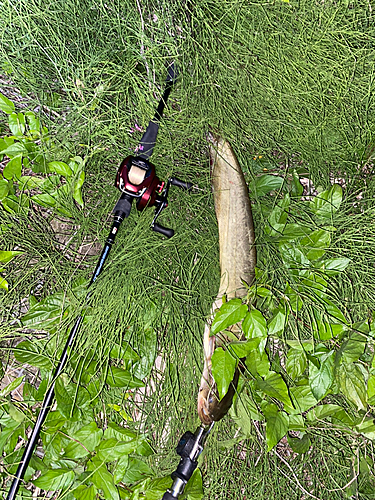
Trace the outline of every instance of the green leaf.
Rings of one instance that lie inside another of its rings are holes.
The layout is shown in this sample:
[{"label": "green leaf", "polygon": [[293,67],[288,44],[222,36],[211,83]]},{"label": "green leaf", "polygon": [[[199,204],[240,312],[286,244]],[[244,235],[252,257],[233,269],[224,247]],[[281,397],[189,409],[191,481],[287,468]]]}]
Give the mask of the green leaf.
[{"label": "green leaf", "polygon": [[121,480],[126,484],[131,484],[144,479],[153,475],[153,472],[147,464],[137,458],[129,457],[128,462],[128,466]]},{"label": "green leaf", "polygon": [[258,374],[262,377],[267,375],[270,370],[270,363],[266,351],[262,350],[261,354],[258,350],[254,350],[249,353],[246,359],[246,365],[251,374],[256,378]]},{"label": "green leaf", "polygon": [[268,217],[268,221],[270,228],[266,228],[266,232],[273,236],[277,236],[282,233],[287,220],[290,201],[290,197],[287,193],[284,198],[276,205]]},{"label": "green leaf", "polygon": [[150,481],[145,492],[145,500],[160,500],[163,494],[166,490],[172,486],[172,480],[170,476],[160,478],[156,478]]},{"label": "green leaf", "polygon": [[299,386],[294,386],[290,388],[290,392],[291,398],[294,404],[295,410],[291,408],[290,413],[294,413],[296,412],[300,413],[304,412],[313,407],[317,405],[317,400],[314,396],[309,385],[297,385]]},{"label": "green leaf", "polygon": [[111,462],[122,457],[122,456],[127,455],[136,451],[138,444],[138,442],[136,438],[130,441],[119,441],[115,438],[109,438],[111,439],[102,440],[96,449],[97,457],[104,462]]},{"label": "green leaf", "polygon": [[314,231],[307,236],[301,239],[300,243],[303,247],[303,251],[307,258],[311,261],[317,260],[321,258],[324,254],[326,250],[329,246],[331,241],[330,233],[322,229]]},{"label": "green leaf", "polygon": [[283,412],[278,411],[277,405],[266,403],[266,401],[262,408],[266,421],[266,433],[267,451],[269,451],[284,437],[288,430],[288,426],[289,420],[287,415]]},{"label": "green leaf", "polygon": [[262,379],[257,380],[257,384],[259,389],[260,390],[269,396],[278,400],[284,403],[289,407],[293,407],[292,403],[290,399],[287,386],[280,374],[271,371]]},{"label": "green leaf", "polygon": [[353,332],[348,340],[342,344],[342,346],[340,350],[342,355],[343,360],[348,363],[357,361],[363,353],[366,345],[366,337],[356,332]]},{"label": "green leaf", "polygon": [[110,357],[113,359],[122,359],[128,361],[137,361],[141,358],[140,357],[131,347],[126,341],[122,344],[124,345],[116,344],[111,348],[110,353]]},{"label": "green leaf", "polygon": [[367,395],[369,400],[375,396],[375,375],[373,374],[372,373],[369,377],[367,384]]},{"label": "green leaf", "polygon": [[7,196],[9,192],[9,184],[7,180],[3,179],[1,179],[0,182],[0,201],[3,201]]},{"label": "green leaf", "polygon": [[311,264],[307,257],[304,254],[295,244],[287,242],[289,243],[279,243],[279,249],[280,253],[286,267],[290,269],[298,270],[298,275],[305,277],[309,276],[310,272]]},{"label": "green leaf", "polygon": [[78,180],[75,182],[73,192],[73,197],[76,202],[83,208],[84,204],[82,197],[82,191],[81,193],[83,182],[84,184],[85,177],[85,173],[83,170],[79,175]]},{"label": "green leaf", "polygon": [[38,117],[36,117],[35,113],[30,111],[26,111],[25,114],[27,121],[29,125],[30,132],[34,135],[39,134],[40,130],[40,121]]},{"label": "green leaf", "polygon": [[11,158],[18,156],[26,156],[28,155],[28,151],[26,147],[23,143],[19,142],[9,145],[4,151],[3,149],[2,154],[4,154]]},{"label": "green leaf", "polygon": [[143,382],[134,376],[128,371],[114,366],[109,366],[108,373],[106,379],[106,383],[112,387],[122,387],[131,388],[144,387],[145,385]]},{"label": "green leaf", "polygon": [[219,397],[221,400],[227,392],[231,382],[232,382],[237,364],[237,360],[231,355],[229,351],[225,351],[220,347],[215,349],[212,358],[212,374],[214,378],[217,385]]},{"label": "green leaf", "polygon": [[247,339],[260,338],[267,338],[267,326],[266,321],[261,312],[256,309],[253,309],[247,313],[244,320],[242,324],[242,329],[244,334]]},{"label": "green leaf", "polygon": [[76,441],[72,441],[66,446],[64,455],[69,458],[75,459],[85,457],[89,452],[93,452],[96,447],[100,442],[101,438],[103,435],[103,431],[97,427],[96,422],[91,422],[91,423],[82,427],[76,432],[70,433],[70,437]]},{"label": "green leaf", "polygon": [[20,363],[27,364],[40,368],[44,368],[48,370],[52,369],[53,364],[49,357],[45,353],[44,347],[40,353],[38,346],[30,341],[26,340],[19,343],[16,347],[12,348],[15,357]]},{"label": "green leaf", "polygon": [[307,361],[305,353],[302,349],[294,349],[292,348],[288,350],[287,357],[286,366],[286,370],[288,374],[292,379],[296,379],[298,377],[303,374],[307,366]]},{"label": "green leaf", "polygon": [[306,434],[302,434],[304,435],[300,438],[296,437],[291,437],[289,434],[287,437],[288,443],[294,452],[298,453],[299,454],[307,453],[311,446],[311,442],[309,436]]},{"label": "green leaf", "polygon": [[17,251],[0,251],[0,262],[5,263],[6,263],[13,259],[15,256],[23,254],[25,252]]},{"label": "green leaf", "polygon": [[310,422],[314,422],[328,418],[336,414],[337,412],[342,410],[342,407],[338,405],[330,404],[326,404],[322,405],[316,406],[310,410],[307,414],[307,418]]},{"label": "green leaf", "polygon": [[252,435],[253,429],[251,420],[255,420],[259,422],[263,420],[263,416],[260,414],[256,405],[249,395],[241,393],[230,410],[230,414],[234,421],[241,429],[241,433],[244,437],[248,438]]},{"label": "green leaf", "polygon": [[336,275],[340,273],[346,269],[351,262],[351,260],[347,258],[331,258],[333,259],[328,259],[323,261],[320,266],[320,267],[324,272],[330,276]]},{"label": "green leaf", "polygon": [[367,411],[367,398],[366,387],[362,371],[353,363],[342,363],[339,367],[339,372],[338,377],[341,391],[348,400],[355,404],[358,409]]},{"label": "green leaf", "polygon": [[50,491],[54,491],[64,489],[71,485],[74,480],[74,472],[70,470],[66,469],[49,469],[46,473],[41,475],[38,479],[32,481],[35,486],[44,490]]},{"label": "green leaf", "polygon": [[10,114],[14,112],[15,108],[15,106],[13,102],[12,102],[5,96],[1,93],[0,94],[0,110],[7,114]]},{"label": "green leaf", "polygon": [[14,178],[18,179],[21,177],[22,167],[22,157],[20,156],[16,156],[7,163],[3,170],[3,176],[7,179],[9,180]]},{"label": "green leaf", "polygon": [[25,130],[25,118],[23,114],[21,113],[11,113],[9,117],[9,127],[11,131],[14,136],[21,136],[24,134]]},{"label": "green leaf", "polygon": [[43,194],[35,195],[31,197],[31,200],[36,203],[42,206],[47,208],[56,206],[56,199],[49,194],[45,193]]},{"label": "green leaf", "polygon": [[227,347],[228,351],[236,358],[240,359],[246,357],[249,353],[257,348],[259,344],[260,340],[259,338],[255,338],[245,341],[234,341],[229,343]]},{"label": "green leaf", "polygon": [[247,306],[242,303],[241,299],[232,299],[221,306],[219,310],[216,314],[213,321],[211,326],[210,335],[214,335],[237,323],[242,320],[245,316],[247,312]]},{"label": "green leaf", "polygon": [[34,176],[21,176],[19,180],[18,185],[20,190],[26,190],[37,189],[41,187],[42,185],[46,180],[45,178]]},{"label": "green leaf", "polygon": [[111,422],[108,426],[104,433],[105,440],[114,437],[119,441],[132,441],[135,437],[138,441],[138,446],[136,450],[136,454],[144,456],[148,456],[154,453],[152,449],[146,440],[144,436],[138,434],[130,430]]},{"label": "green leaf", "polygon": [[325,353],[320,356],[316,353],[320,363],[320,367],[318,368],[312,363],[309,364],[309,384],[312,392],[315,398],[319,401],[325,397],[328,393],[334,380],[334,359],[335,355],[334,351],[329,351],[331,352]]},{"label": "green leaf", "polygon": [[69,311],[65,295],[66,294],[60,293],[53,294],[49,296],[32,306],[25,315],[21,317],[22,325],[28,328],[51,329],[57,325],[67,316]]},{"label": "green leaf", "polygon": [[5,397],[8,395],[13,391],[19,387],[22,383],[24,379],[24,376],[20,376],[22,377],[19,377],[14,380],[4,388],[0,391],[0,398]]},{"label": "green leaf", "polygon": [[254,191],[258,197],[264,196],[270,192],[276,190],[280,190],[285,180],[281,177],[268,174],[264,174],[259,177],[256,177],[254,182],[250,183],[250,188],[252,192]]},{"label": "green leaf", "polygon": [[204,498],[203,489],[202,477],[199,467],[193,473],[192,477],[191,477],[186,486],[184,493],[181,498],[181,500],[201,500]]},{"label": "green leaf", "polygon": [[342,189],[340,185],[334,184],[330,189],[323,192],[314,198],[310,205],[313,212],[317,215],[321,217],[328,218],[332,218],[333,214],[337,212],[341,204],[342,198]]},{"label": "green leaf", "polygon": [[87,471],[92,471],[93,473],[90,477],[91,481],[95,484],[96,487],[102,490],[106,499],[119,500],[119,496],[118,491],[114,483],[114,479],[111,473],[107,469],[104,463],[95,457],[87,463]]},{"label": "green leaf", "polygon": [[300,178],[296,170],[293,170],[292,175],[293,176],[292,179],[293,182],[292,187],[292,194],[295,196],[302,196],[304,188],[303,187],[300,181]]},{"label": "green leaf", "polygon": [[48,166],[48,172],[55,173],[61,176],[68,177],[72,176],[74,174],[73,173],[70,167],[66,163],[59,161],[53,161],[48,163],[47,168]]},{"label": "green leaf", "polygon": [[97,490],[96,486],[92,484],[92,485],[88,486],[84,484],[82,484],[72,491],[72,492],[74,496],[77,500],[93,500],[95,499],[97,494]]},{"label": "green leaf", "polygon": [[268,324],[268,334],[274,336],[278,335],[283,332],[286,326],[286,320],[287,316],[282,311],[278,311],[270,320]]}]

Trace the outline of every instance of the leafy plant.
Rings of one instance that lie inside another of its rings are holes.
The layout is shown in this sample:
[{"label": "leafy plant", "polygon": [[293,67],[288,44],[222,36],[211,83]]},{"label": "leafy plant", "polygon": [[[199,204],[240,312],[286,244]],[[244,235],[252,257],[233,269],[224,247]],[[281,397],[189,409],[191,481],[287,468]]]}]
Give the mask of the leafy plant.
[{"label": "leafy plant", "polygon": [[56,148],[48,132],[47,128],[42,125],[38,116],[33,111],[16,112],[14,103],[0,93],[0,110],[8,115],[7,125],[11,134],[0,138],[0,159],[4,164],[2,175],[0,179],[0,200],[4,209],[12,213],[28,209],[30,200],[34,203],[49,208],[53,208],[59,213],[69,217],[71,214],[67,205],[67,201],[71,196],[81,208],[83,207],[82,188],[85,177],[84,165],[85,161],[79,156],[72,157],[66,163],[62,161],[49,161],[49,158]]},{"label": "leafy plant", "polygon": [[[348,258],[328,256],[335,231],[334,220],[342,202],[342,189],[337,184],[310,200],[300,200],[302,186],[293,181],[289,188],[282,182],[265,176],[256,180],[262,197],[276,188],[284,189],[285,194],[277,198],[268,214],[266,231],[269,244],[273,246],[275,259],[279,259],[285,275],[284,289],[276,288],[267,274],[260,266],[257,270],[257,281],[249,290],[246,305],[238,298],[222,304],[212,323],[211,334],[218,335],[234,324],[241,322],[243,339],[230,342],[212,357],[212,370],[221,397],[226,393],[236,368],[240,364],[244,373],[242,392],[231,413],[246,435],[251,432],[248,423],[249,418],[265,425],[265,437],[268,452],[287,434],[289,446],[297,453],[306,453],[313,443],[314,427],[324,423],[354,436],[359,434],[375,439],[375,427],[371,408],[375,401],[374,322],[366,320],[353,323],[347,310],[334,299],[335,280],[351,263]],[[310,220],[314,220],[319,229],[311,230]],[[293,195],[299,200],[297,204],[291,203]]]}]

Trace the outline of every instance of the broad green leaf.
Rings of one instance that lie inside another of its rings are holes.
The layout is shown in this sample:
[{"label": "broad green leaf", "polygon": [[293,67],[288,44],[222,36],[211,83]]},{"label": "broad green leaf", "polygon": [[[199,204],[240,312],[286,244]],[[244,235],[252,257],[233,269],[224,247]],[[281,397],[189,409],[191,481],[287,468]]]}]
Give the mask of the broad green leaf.
[{"label": "broad green leaf", "polygon": [[170,476],[160,478],[156,478],[150,481],[145,490],[145,497],[144,495],[145,500],[160,500],[167,489],[172,486],[172,480]]},{"label": "broad green leaf", "polygon": [[40,352],[37,345],[30,341],[26,340],[21,342],[17,346],[12,348],[15,358],[21,363],[28,364],[40,368],[44,368],[49,370],[53,367],[53,363],[50,359],[45,353],[44,346]]},{"label": "broad green leaf", "polygon": [[320,367],[318,368],[312,363],[309,364],[309,384],[312,392],[315,398],[319,401],[325,397],[328,393],[334,380],[334,360],[335,354],[333,350],[328,353],[326,353],[318,357],[320,363]]},{"label": "broad green leaf", "polygon": [[61,176],[68,177],[72,176],[74,174],[73,173],[70,167],[66,163],[59,161],[53,161],[48,163],[48,172],[55,173]]},{"label": "broad green leaf", "polygon": [[307,419],[311,422],[313,422],[325,419],[330,417],[336,414],[337,412],[342,410],[342,407],[338,405],[330,404],[324,404],[322,405],[316,406],[310,410],[307,414]]},{"label": "broad green leaf", "polygon": [[329,232],[322,229],[311,232],[308,236],[301,239],[300,243],[303,248],[303,252],[310,261],[318,260],[323,256],[326,250],[330,245],[331,238]]},{"label": "broad green leaf", "polygon": [[38,479],[32,481],[35,486],[44,490],[50,491],[54,491],[64,489],[71,485],[74,480],[74,473],[72,470],[64,469],[49,469],[46,473],[42,474]]},{"label": "broad green leaf", "polygon": [[266,232],[272,236],[277,236],[282,233],[287,220],[290,201],[290,197],[287,193],[282,200],[274,208],[268,217],[268,221],[270,228],[266,228]]},{"label": "broad green leaf", "polygon": [[3,201],[7,196],[9,192],[9,184],[7,180],[3,179],[1,179],[0,182],[0,201]]},{"label": "broad green leaf", "polygon": [[77,385],[69,380],[65,374],[63,374],[56,380],[55,389],[55,393],[58,411],[67,419],[75,419],[79,417],[81,418],[81,414],[86,412],[87,409],[90,405],[90,395],[88,391],[84,386],[79,386],[77,390]]},{"label": "broad green leaf", "polygon": [[30,111],[26,111],[25,114],[29,127],[31,133],[36,134],[40,133],[40,121],[38,117],[36,117],[35,113]]},{"label": "broad green leaf", "polygon": [[26,190],[37,189],[41,187],[41,186],[46,180],[45,178],[34,176],[21,176],[19,180],[18,185],[20,190]]},{"label": "broad green leaf", "polygon": [[367,395],[369,400],[375,396],[375,375],[373,374],[371,374],[368,379],[367,386]]},{"label": "broad green leaf", "polygon": [[28,151],[26,147],[23,143],[19,142],[9,145],[4,151],[3,149],[2,154],[4,154],[11,158],[18,156],[28,155]]},{"label": "broad green leaf", "polygon": [[302,438],[287,436],[288,443],[294,452],[298,453],[299,454],[307,453],[311,446],[311,442],[309,437],[307,434],[303,434]]},{"label": "broad green leaf", "polygon": [[203,489],[202,477],[201,472],[199,468],[197,468],[188,482],[185,490],[183,496],[182,494],[181,500],[201,500],[204,498]]},{"label": "broad green leaf", "polygon": [[1,93],[0,94],[0,110],[7,114],[11,114],[15,111],[15,107],[14,103]]},{"label": "broad green leaf", "polygon": [[369,439],[374,440],[375,440],[375,423],[373,418],[365,418],[365,419],[355,426],[355,427],[357,431],[358,432],[362,434]]},{"label": "broad green leaf", "polygon": [[327,218],[331,218],[333,215],[339,208],[341,204],[342,198],[342,189],[340,185],[334,184],[330,189],[323,192],[314,198],[310,205],[313,212],[317,215],[321,217]]},{"label": "broad green leaf", "polygon": [[0,251],[0,262],[5,263],[6,263],[13,259],[15,256],[23,254],[25,252],[17,251]]},{"label": "broad green leaf", "polygon": [[119,500],[119,494],[117,489],[114,483],[114,479],[112,474],[108,471],[106,465],[101,461],[94,456],[87,464],[87,471],[94,473],[90,477],[90,479],[94,484],[97,488],[102,490],[106,499]]},{"label": "broad green leaf", "polygon": [[263,416],[259,412],[257,407],[253,400],[246,393],[241,393],[230,410],[230,414],[233,419],[237,425],[241,428],[241,435],[247,438],[251,436],[253,431],[252,426],[251,420],[255,420],[259,422],[263,420]]},{"label": "broad green leaf", "polygon": [[293,178],[292,177],[293,182],[292,187],[292,194],[295,196],[302,196],[304,189],[300,181],[300,178],[296,170],[293,170],[292,174]]},{"label": "broad green leaf", "polygon": [[111,422],[108,426],[104,433],[105,440],[114,437],[119,441],[132,441],[135,437],[138,441],[138,446],[136,450],[136,455],[148,456],[154,453],[152,449],[148,443],[145,437],[134,432],[128,429]]},{"label": "broad green leaf", "polygon": [[93,452],[96,447],[99,443],[103,435],[103,431],[97,427],[96,422],[91,422],[91,423],[82,427],[76,432],[70,433],[70,437],[74,439],[74,441],[71,441],[65,449],[64,455],[69,458],[75,459],[80,458],[86,456],[89,452]]},{"label": "broad green leaf", "polygon": [[279,250],[284,263],[288,269],[293,269],[298,270],[298,275],[305,277],[309,276],[310,272],[311,264],[307,257],[304,254],[295,244],[287,242],[289,243],[279,243]]},{"label": "broad green leaf", "polygon": [[291,413],[296,413],[294,412],[302,413],[315,406],[318,402],[314,396],[309,385],[303,385],[299,386],[294,386],[290,388],[289,392],[295,408],[290,410]]},{"label": "broad green leaf", "polygon": [[286,326],[286,316],[283,311],[279,311],[269,320],[268,325],[268,331],[269,335],[276,336],[283,332]]},{"label": "broad green leaf", "polygon": [[244,320],[242,324],[242,329],[244,334],[247,339],[260,338],[267,338],[267,326],[266,321],[261,312],[256,309],[253,309],[247,313]]},{"label": "broad green leaf", "polygon": [[341,391],[348,400],[355,404],[358,409],[366,411],[367,405],[367,398],[366,387],[362,371],[353,363],[340,363],[338,377]]},{"label": "broad green leaf", "polygon": [[21,156],[17,156],[13,158],[6,164],[6,165],[3,170],[3,177],[9,180],[14,179],[12,178],[18,179],[21,177],[22,165],[22,158]]},{"label": "broad green leaf", "polygon": [[305,432],[305,426],[304,417],[300,414],[290,414],[289,417],[289,423],[288,428],[289,430]]},{"label": "broad green leaf", "polygon": [[22,324],[26,327],[29,328],[49,329],[54,327],[61,322],[61,320],[67,316],[69,311],[64,293],[60,293],[53,294],[49,296],[32,306],[26,314],[21,317]]},{"label": "broad green leaf", "polygon": [[212,323],[210,331],[210,335],[214,335],[237,323],[242,320],[245,316],[247,312],[247,306],[242,303],[241,299],[232,299],[221,306],[219,310],[216,314]]},{"label": "broad green leaf", "polygon": [[146,327],[137,333],[137,339],[138,345],[134,347],[140,355],[140,360],[134,363],[131,368],[133,375],[139,379],[141,379],[148,377],[154,365],[157,354],[158,344],[157,335],[155,329],[150,327]]},{"label": "broad green leaf", "polygon": [[227,347],[228,351],[235,357],[240,359],[246,357],[249,353],[257,348],[259,344],[260,340],[259,338],[255,338],[245,341],[238,341],[230,342]]},{"label": "broad green leaf", "polygon": [[92,484],[92,485],[88,486],[84,484],[82,484],[72,491],[72,492],[74,496],[77,500],[94,500],[96,497],[98,492],[96,486]]},{"label": "broad green leaf", "polygon": [[13,391],[19,387],[22,383],[24,379],[24,376],[20,376],[22,377],[19,377],[14,380],[4,388],[0,391],[0,398],[5,397],[8,395]]},{"label": "broad green leaf", "polygon": [[220,347],[215,349],[212,357],[212,374],[214,378],[217,385],[219,397],[221,400],[227,392],[231,382],[232,382],[237,364],[237,360],[228,352],[230,351],[225,351]]},{"label": "broad green leaf", "polygon": [[288,298],[287,304],[291,307],[292,311],[296,313],[302,309],[303,303],[299,293],[291,288],[289,284],[287,284],[284,293]]},{"label": "broad green leaf", "polygon": [[[117,484],[120,482],[128,483],[128,481],[124,481],[124,476],[129,467],[129,455],[125,455],[116,461],[116,463],[113,468],[112,471],[113,475],[115,484]],[[120,496],[121,498],[121,494],[120,492]],[[144,479],[143,476],[142,479]]]},{"label": "broad green leaf", "polygon": [[260,390],[269,396],[278,400],[284,403],[289,407],[293,407],[292,403],[290,399],[287,386],[280,374],[271,371],[262,379],[257,380],[257,384],[259,389]]},{"label": "broad green leaf", "polygon": [[24,134],[25,130],[25,118],[23,114],[21,113],[13,113],[9,115],[9,120],[8,124],[11,131],[14,136],[21,136]]},{"label": "broad green leaf", "polygon": [[251,374],[255,377],[259,375],[262,377],[266,376],[270,370],[270,363],[267,354],[264,350],[260,353],[259,350],[254,350],[249,353],[246,359],[246,365]]},{"label": "broad green leaf", "polygon": [[269,451],[284,437],[288,430],[288,426],[289,420],[287,415],[283,412],[278,411],[277,405],[266,403],[266,401],[262,408],[266,421],[266,433],[267,451]]},{"label": "broad green leaf", "polygon": [[255,191],[257,196],[259,197],[263,196],[271,191],[276,190],[280,190],[285,180],[281,177],[268,174],[264,174],[259,177],[256,177],[254,182],[251,183],[250,188],[252,192]]},{"label": "broad green leaf", "polygon": [[83,208],[84,204],[82,197],[82,186],[84,182],[85,177],[85,173],[83,170],[79,175],[78,180],[75,182],[73,192],[73,197],[76,202]]},{"label": "broad green leaf", "polygon": [[108,373],[106,379],[106,383],[112,387],[124,387],[129,388],[144,387],[145,385],[143,382],[134,376],[128,371],[114,366],[109,366]]},{"label": "broad green leaf", "polygon": [[9,291],[9,284],[5,279],[0,277],[0,289],[6,289],[4,290]]},{"label": "broad green leaf", "polygon": [[144,479],[147,477],[153,476],[153,472],[147,464],[137,458],[133,457],[129,457],[128,462],[128,467],[123,475],[121,480],[126,484],[131,484]]},{"label": "broad green leaf", "polygon": [[292,348],[288,350],[287,357],[286,366],[286,370],[288,374],[292,379],[296,379],[298,377],[303,374],[307,366],[307,361],[305,353],[302,349],[294,349]]},{"label": "broad green leaf", "polygon": [[104,462],[111,462],[122,457],[122,456],[127,455],[136,451],[138,443],[136,438],[131,441],[119,441],[115,438],[109,438],[111,439],[102,440],[96,449],[97,457]]},{"label": "broad green leaf", "polygon": [[366,336],[360,334],[356,332],[353,332],[350,337],[347,341],[343,343],[340,350],[342,355],[343,360],[348,363],[357,361],[363,353],[366,345]]},{"label": "broad green leaf", "polygon": [[36,203],[44,207],[55,207],[56,205],[56,199],[52,196],[49,194],[45,193],[43,194],[35,195],[31,197],[31,200]]},{"label": "broad green leaf", "polygon": [[336,275],[340,273],[346,269],[351,262],[351,260],[347,258],[331,258],[333,259],[328,259],[321,262],[320,267],[324,272],[330,276]]},{"label": "broad green leaf", "polygon": [[140,356],[132,349],[130,345],[125,342],[122,344],[124,345],[116,344],[111,348],[110,353],[110,357],[113,359],[121,359],[125,360],[136,361],[140,359]]}]

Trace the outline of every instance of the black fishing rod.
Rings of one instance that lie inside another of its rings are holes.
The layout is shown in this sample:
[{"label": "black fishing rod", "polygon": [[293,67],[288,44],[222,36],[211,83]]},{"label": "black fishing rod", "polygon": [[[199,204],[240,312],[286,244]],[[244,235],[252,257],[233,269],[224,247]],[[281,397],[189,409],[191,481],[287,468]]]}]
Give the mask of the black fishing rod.
[{"label": "black fishing rod", "polygon": [[[155,206],[155,214],[151,226],[153,230],[169,238],[174,234],[173,229],[165,228],[155,222],[167,205],[167,199],[170,186],[173,185],[185,190],[190,190],[193,185],[188,182],[184,182],[175,178],[170,178],[165,185],[156,175],[155,167],[149,160],[152,154],[156,141],[161,118],[169,95],[176,80],[176,75],[174,63],[169,66],[166,81],[166,87],[153,119],[151,119],[138,147],[139,154],[135,157],[129,156],[122,162],[117,173],[115,185],[122,193],[113,211],[114,221],[89,285],[90,286],[94,283],[102,271],[122,222],[130,215],[133,200],[137,209],[141,211],[147,207]],[[65,368],[69,353],[73,346],[84,316],[84,310],[77,318],[65,344],[62,354],[53,376],[52,382],[46,393],[42,403],[41,409],[23,454],[7,496],[7,500],[15,500],[19,488],[40,435],[41,428],[47,416],[54,398],[54,389],[56,381]],[[90,296],[90,292],[86,298],[86,307]]]}]

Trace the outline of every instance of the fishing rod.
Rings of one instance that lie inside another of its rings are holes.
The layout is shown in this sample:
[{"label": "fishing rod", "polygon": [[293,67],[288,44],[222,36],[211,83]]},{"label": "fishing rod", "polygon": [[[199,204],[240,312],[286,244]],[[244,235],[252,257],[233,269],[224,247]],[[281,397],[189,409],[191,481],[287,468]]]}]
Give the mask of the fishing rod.
[{"label": "fishing rod", "polygon": [[202,453],[206,439],[213,428],[214,422],[207,428],[200,426],[197,428],[194,434],[192,432],[188,431],[182,436],[176,448],[176,452],[181,458],[176,470],[171,475],[172,479],[174,480],[172,486],[163,495],[162,500],[176,500],[184,491],[186,485],[198,465],[198,456]]},{"label": "fishing rod", "polygon": [[[122,222],[130,215],[133,201],[138,211],[142,211],[147,207],[155,207],[155,213],[151,226],[152,230],[170,238],[174,235],[173,229],[164,227],[156,222],[162,211],[167,207],[169,190],[170,186],[175,186],[187,191],[191,190],[193,184],[171,177],[166,184],[157,177],[155,167],[149,160],[152,155],[155,146],[161,118],[168,98],[177,77],[173,62],[168,68],[165,89],[154,116],[150,121],[140,141],[137,156],[129,156],[121,163],[116,176],[115,186],[121,191],[121,195],[113,210],[114,220],[109,234],[89,284],[89,287],[94,283],[102,271]],[[50,410],[54,397],[55,382],[65,368],[69,353],[73,346],[84,317],[84,310],[77,318],[70,332],[58,364],[55,370],[51,384],[44,397],[41,408],[31,435],[28,441],[9,490],[6,500],[15,500],[16,496],[38,440],[42,426]],[[90,296],[90,292],[86,297],[86,306]]]}]

